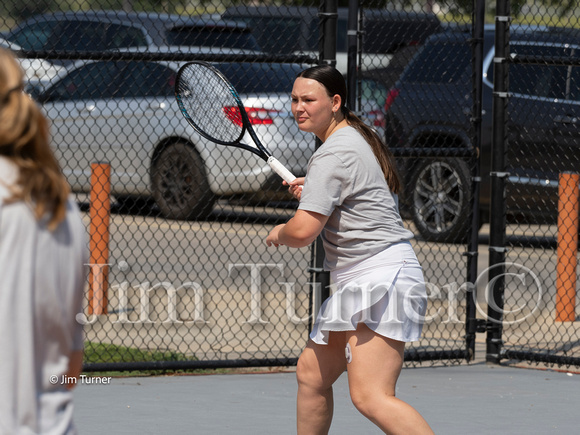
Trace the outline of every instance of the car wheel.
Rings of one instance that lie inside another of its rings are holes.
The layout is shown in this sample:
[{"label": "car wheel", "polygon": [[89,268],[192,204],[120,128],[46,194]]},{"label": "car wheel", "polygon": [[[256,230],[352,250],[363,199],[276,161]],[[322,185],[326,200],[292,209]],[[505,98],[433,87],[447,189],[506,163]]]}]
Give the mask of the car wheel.
[{"label": "car wheel", "polygon": [[193,147],[181,143],[177,143],[166,146],[157,157],[153,163],[151,172],[152,194],[163,216],[174,219],[190,219],[194,218],[201,219],[206,217],[212,210],[215,198],[209,187],[202,159]]},{"label": "car wheel", "polygon": [[152,199],[147,197],[134,196],[130,195],[115,195],[116,200],[119,213],[136,214],[142,214],[146,215],[150,213],[153,205]]},{"label": "car wheel", "polygon": [[418,231],[425,240],[437,242],[466,242],[469,228],[470,203],[471,189],[469,168],[464,161],[457,159],[430,159],[423,161],[417,162],[411,176],[409,190],[411,202],[411,214]]}]

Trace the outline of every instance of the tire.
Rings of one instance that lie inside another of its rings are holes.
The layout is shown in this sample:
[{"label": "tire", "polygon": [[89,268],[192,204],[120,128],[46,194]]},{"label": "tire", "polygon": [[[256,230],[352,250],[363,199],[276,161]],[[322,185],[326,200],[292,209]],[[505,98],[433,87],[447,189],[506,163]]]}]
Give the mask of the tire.
[{"label": "tire", "polygon": [[119,212],[122,213],[140,215],[146,215],[150,214],[152,209],[154,205],[152,199],[148,197],[144,197],[128,195],[115,195]]},{"label": "tire", "polygon": [[410,178],[408,194],[411,216],[419,233],[425,240],[435,242],[464,243],[467,239],[471,223],[469,219],[470,213],[471,177],[469,169],[466,163],[459,159],[430,159],[416,162]]},{"label": "tire", "polygon": [[151,173],[152,195],[164,217],[174,219],[202,219],[207,217],[211,212],[216,199],[210,189],[205,172],[203,161],[195,149],[183,143],[175,143],[165,147],[153,162]]}]

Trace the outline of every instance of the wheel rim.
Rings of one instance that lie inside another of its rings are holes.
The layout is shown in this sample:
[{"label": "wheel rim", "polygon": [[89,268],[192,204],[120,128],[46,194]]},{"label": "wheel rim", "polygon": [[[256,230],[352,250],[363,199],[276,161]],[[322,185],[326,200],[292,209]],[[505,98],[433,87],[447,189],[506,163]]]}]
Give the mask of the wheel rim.
[{"label": "wheel rim", "polygon": [[416,216],[426,229],[434,233],[442,233],[454,227],[461,217],[464,200],[463,184],[457,171],[450,164],[443,162],[433,162],[422,169],[417,178],[413,193]]},{"label": "wheel rim", "polygon": [[193,171],[188,162],[180,158],[176,155],[171,155],[165,158],[159,169],[159,185],[162,196],[167,205],[173,208],[183,209],[195,195],[195,190],[192,185],[195,180],[192,174]]}]

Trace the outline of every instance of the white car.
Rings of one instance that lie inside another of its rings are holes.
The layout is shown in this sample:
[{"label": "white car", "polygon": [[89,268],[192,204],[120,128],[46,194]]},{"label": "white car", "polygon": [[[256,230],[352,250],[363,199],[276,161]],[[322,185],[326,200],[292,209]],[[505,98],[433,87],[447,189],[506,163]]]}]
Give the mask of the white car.
[{"label": "white car", "polygon": [[[43,59],[34,59],[18,57],[18,60],[25,73],[26,78],[29,82],[34,83],[40,81],[49,81],[55,78],[63,68],[63,67],[55,65],[48,61]],[[18,56],[18,53],[22,48],[17,44],[4,39],[0,37],[0,47],[11,50]]]},{"label": "white car", "polygon": [[[197,134],[180,113],[174,95],[174,85],[176,74],[182,62],[106,61],[82,61],[58,75],[57,79],[46,86],[38,86],[31,94],[42,106],[51,123],[52,141],[57,158],[73,190],[79,192],[90,192],[91,166],[92,162],[108,162],[111,166],[111,191],[117,197],[153,197],[164,216],[177,219],[202,218],[211,211],[216,197],[281,188],[283,183],[262,159],[244,150],[214,144]],[[214,64],[232,81],[247,108],[265,110],[267,116],[258,118],[260,123],[253,126],[262,143],[297,176],[303,175],[315,147],[314,136],[299,131],[291,113],[290,93],[295,76],[304,66],[293,64],[261,63],[224,63]]]}]

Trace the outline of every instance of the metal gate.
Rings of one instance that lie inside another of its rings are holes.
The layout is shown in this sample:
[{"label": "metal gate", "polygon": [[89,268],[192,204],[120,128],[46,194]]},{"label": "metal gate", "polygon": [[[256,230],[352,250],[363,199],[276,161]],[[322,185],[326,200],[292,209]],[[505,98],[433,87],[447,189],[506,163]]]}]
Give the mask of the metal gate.
[{"label": "metal gate", "polygon": [[[476,316],[478,272],[479,217],[478,204],[479,186],[478,165],[479,118],[474,116],[464,125],[452,132],[446,132],[420,113],[426,110],[441,111],[446,107],[442,100],[418,101],[416,95],[405,93],[406,78],[410,75],[405,68],[414,61],[414,68],[428,74],[432,65],[422,64],[420,59],[415,59],[429,37],[446,32],[445,26],[426,7],[421,11],[400,9],[386,11],[370,2],[350,1],[348,10],[346,50],[349,105],[362,112],[373,95],[382,95],[381,106],[386,117],[377,122],[398,162],[402,178],[407,187],[401,198],[401,212],[407,225],[416,235],[412,243],[423,269],[428,288],[429,304],[422,340],[407,345],[405,359],[408,365],[441,363],[454,364],[473,360],[475,356],[477,323]],[[472,113],[480,113],[481,69],[481,47],[476,43],[469,42],[467,47],[475,73],[462,76],[463,86],[468,90]],[[340,21],[346,12],[344,8],[332,9],[331,2],[322,2],[329,10],[322,10],[326,21],[325,35],[337,34],[333,18],[338,17],[338,32],[342,30]],[[412,126],[397,139],[392,130],[398,113],[412,113],[413,118],[421,118],[421,127]],[[341,67],[341,60],[332,58],[335,49],[341,55],[339,46],[322,46],[321,59]],[[464,32],[478,31],[470,22],[454,23]],[[441,177],[425,192],[421,183],[436,176]],[[450,204],[456,207],[457,215],[447,218],[445,209]],[[461,187],[446,185],[456,179],[461,182]],[[433,198],[446,196],[438,206]],[[452,222],[433,223],[441,218]],[[458,60],[450,58],[448,67]],[[459,133],[464,140],[456,140]],[[433,129],[425,127],[430,122]],[[417,172],[425,175],[416,177]]]},{"label": "metal gate", "polygon": [[[580,132],[578,128],[580,92],[580,39],[576,30],[565,25],[536,27],[519,24],[515,19],[519,12],[511,9],[509,1],[497,1],[494,66],[494,145],[492,165],[492,206],[494,210],[490,235],[493,254],[490,258],[489,294],[487,360],[497,363],[501,361],[564,366],[580,366],[580,357],[577,292],[578,288],[578,214],[580,173]],[[577,17],[577,11],[573,10],[566,17]]]}]

